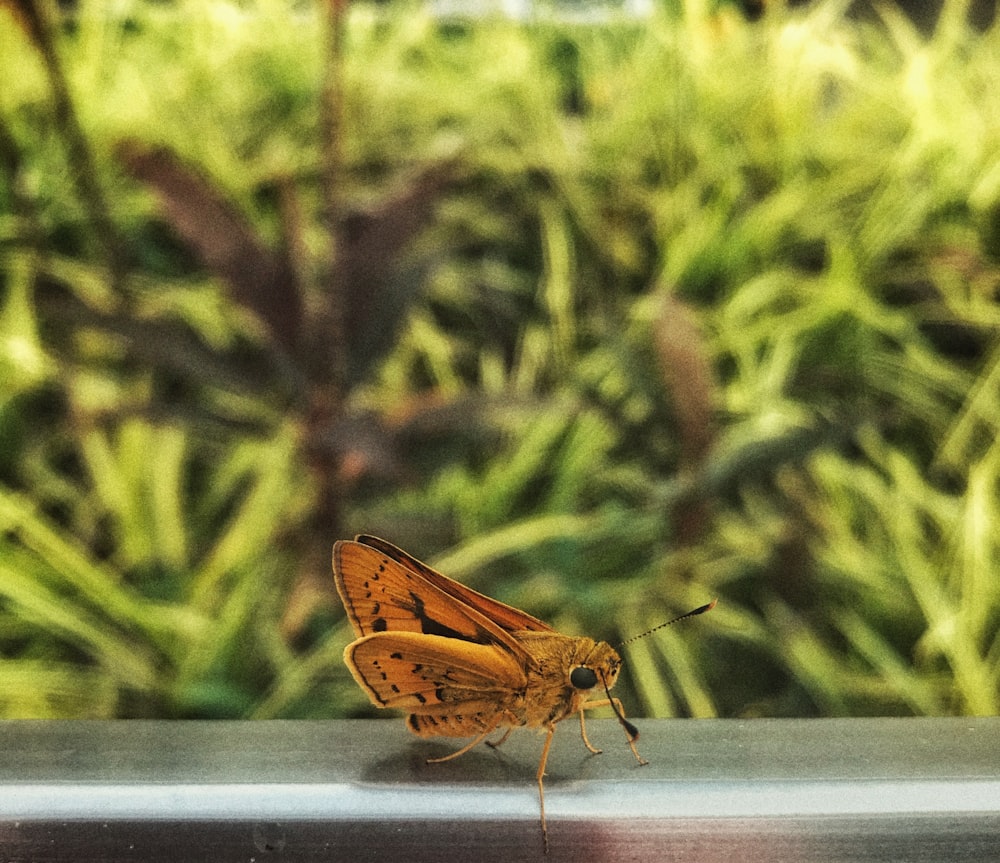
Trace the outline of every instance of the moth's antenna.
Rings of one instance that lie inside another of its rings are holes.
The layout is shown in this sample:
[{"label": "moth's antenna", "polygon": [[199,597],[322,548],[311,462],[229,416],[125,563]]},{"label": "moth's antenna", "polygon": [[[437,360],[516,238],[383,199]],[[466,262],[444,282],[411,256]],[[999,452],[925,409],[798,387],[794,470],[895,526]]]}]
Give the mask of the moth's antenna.
[{"label": "moth's antenna", "polygon": [[611,696],[607,681],[604,675],[603,671],[599,670],[598,673],[606,694],[608,701],[618,721],[626,732],[628,744],[639,765],[643,766],[649,763],[639,754],[636,746],[636,742],[639,738],[639,730],[635,725],[625,718],[619,701]]},{"label": "moth's antenna", "polygon": [[603,672],[600,672],[600,678],[606,694],[608,702],[614,712],[615,716],[626,732],[631,745],[639,736],[639,732],[635,725],[626,719],[617,700],[611,696],[609,688]]},{"label": "moth's antenna", "polygon": [[711,602],[658,625],[638,635],[629,638],[619,644],[618,647],[623,647],[629,644],[647,636],[665,627],[704,613],[709,611],[715,607],[718,600],[714,598]]}]

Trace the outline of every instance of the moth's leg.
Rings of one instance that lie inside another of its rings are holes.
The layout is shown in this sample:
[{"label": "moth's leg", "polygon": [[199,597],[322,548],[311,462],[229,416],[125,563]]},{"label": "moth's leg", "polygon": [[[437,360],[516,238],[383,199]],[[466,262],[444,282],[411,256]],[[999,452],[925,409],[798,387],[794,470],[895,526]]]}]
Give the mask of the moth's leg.
[{"label": "moth's leg", "polygon": [[502,745],[509,737],[513,730],[514,726],[510,726],[500,739],[494,742],[489,740],[485,741],[488,746],[495,749]]},{"label": "moth's leg", "polygon": [[582,708],[578,711],[580,719],[580,730],[582,739],[587,749],[593,754],[601,754],[602,750],[593,746],[590,742],[587,736],[585,726],[585,716],[584,711]]},{"label": "moth's leg", "polygon": [[540,815],[543,840],[544,853],[548,854],[548,847],[547,828],[544,803],[544,792],[543,779],[545,775],[545,768],[548,756],[555,730],[555,725],[551,723],[548,727],[548,733],[544,744],[536,777],[538,788],[540,804]]},{"label": "moth's leg", "polygon": [[471,741],[456,751],[441,757],[425,759],[427,764],[440,763],[454,759],[464,754],[476,746],[492,733],[500,724],[504,714],[500,714],[496,718],[485,730]]},{"label": "moth's leg", "polygon": [[[587,701],[580,707],[581,727],[583,722],[583,710],[587,709],[610,706],[615,710],[616,717],[626,732],[628,744],[639,765],[644,767],[649,762],[639,754],[635,742],[638,738],[638,731],[633,735],[634,727],[626,721],[623,708],[619,699],[614,697],[597,701]],[[583,742],[587,743],[585,735]],[[593,750],[588,744],[588,748]]]}]

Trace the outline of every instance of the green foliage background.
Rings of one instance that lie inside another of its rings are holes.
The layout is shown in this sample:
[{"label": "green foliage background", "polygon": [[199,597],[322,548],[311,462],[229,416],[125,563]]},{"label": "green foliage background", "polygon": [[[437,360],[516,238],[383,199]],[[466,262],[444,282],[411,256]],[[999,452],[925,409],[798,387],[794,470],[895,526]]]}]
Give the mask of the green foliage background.
[{"label": "green foliage background", "polygon": [[[127,266],[116,284],[106,235],[89,209],[40,51],[0,8],[0,299],[0,715],[7,717],[281,717],[365,715],[369,708],[339,659],[350,634],[328,575],[331,542],[361,531],[379,534],[481,590],[547,619],[562,631],[619,641],[718,595],[712,614],[628,645],[620,695],[635,716],[995,714],[1000,706],[999,453],[1000,395],[1000,32],[966,30],[963,3],[948,2],[934,32],[922,34],[888,9],[879,24],[856,23],[833,1],[747,23],[730,9],[675,2],[646,21],[436,21],[419,6],[350,7],[338,60],[325,53],[322,16],[305,2],[81,3],[55,28],[57,53],[113,226],[127,245]],[[426,222],[393,264],[371,308],[342,307],[355,344],[330,423],[318,434],[308,417],[326,381],[275,348],[266,328],[177,237],[153,194],[121,167],[122,140],[166,148],[199,171],[275,247],[289,231],[281,193],[297,202],[296,244],[307,309],[322,295],[331,235],[323,218],[321,83],[332,61],[339,86],[338,199],[346,214],[393,203],[426,166],[450,166]]]}]

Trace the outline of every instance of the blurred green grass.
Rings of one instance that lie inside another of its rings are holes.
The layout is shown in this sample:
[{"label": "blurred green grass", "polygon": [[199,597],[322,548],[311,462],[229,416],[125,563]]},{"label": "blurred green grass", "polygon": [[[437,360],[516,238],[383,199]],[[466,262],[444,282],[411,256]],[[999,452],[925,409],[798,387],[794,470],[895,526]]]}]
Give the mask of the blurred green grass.
[{"label": "blurred green grass", "polygon": [[[372,212],[427,165],[452,164],[449,182],[434,192],[432,214],[385,277],[397,292],[346,309],[356,365],[320,435],[310,419],[325,387],[197,257],[118,156],[123,139],[166,148],[196,168],[276,248],[291,238],[307,310],[321,305],[330,225],[323,212],[321,83],[327,64],[319,15],[306,3],[81,3],[57,28],[58,57],[129,265],[116,286],[55,110],[40,51],[7,19],[0,29],[0,275],[0,716],[345,716],[368,710],[339,657],[350,634],[328,578],[331,542],[359,531],[379,534],[478,588],[549,620],[562,631],[619,641],[718,595],[713,613],[628,646],[620,694],[634,716],[994,714],[1000,706],[997,333],[1000,280],[1000,32],[965,29],[962,2],[947,2],[936,30],[923,35],[889,10],[880,24],[853,22],[834,1],[745,23],[732,10],[689,1],[644,21],[617,20],[598,27],[550,21],[437,21],[415,6],[352,6],[342,38],[338,196],[347,214]],[[340,254],[355,236],[350,219],[335,240]]]}]

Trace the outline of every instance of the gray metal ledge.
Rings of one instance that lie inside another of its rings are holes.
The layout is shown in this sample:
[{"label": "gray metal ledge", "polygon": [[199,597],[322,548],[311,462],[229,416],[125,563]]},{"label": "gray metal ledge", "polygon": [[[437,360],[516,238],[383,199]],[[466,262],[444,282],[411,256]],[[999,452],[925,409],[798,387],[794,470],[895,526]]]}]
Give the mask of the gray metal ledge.
[{"label": "gray metal ledge", "polygon": [[[399,721],[265,722],[0,722],[0,863],[15,861],[370,861],[537,861],[543,859],[534,776],[543,738],[521,729],[497,752],[483,746],[452,762],[427,766],[424,758],[448,753],[456,744],[412,738]],[[603,756],[588,755],[571,720],[560,725],[549,761],[546,794],[551,861],[927,861],[1000,861],[1000,718],[920,719],[640,721],[640,750],[651,764],[637,767],[614,720],[588,722],[591,741],[605,749]]]}]

